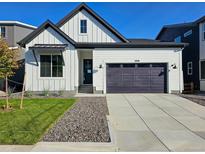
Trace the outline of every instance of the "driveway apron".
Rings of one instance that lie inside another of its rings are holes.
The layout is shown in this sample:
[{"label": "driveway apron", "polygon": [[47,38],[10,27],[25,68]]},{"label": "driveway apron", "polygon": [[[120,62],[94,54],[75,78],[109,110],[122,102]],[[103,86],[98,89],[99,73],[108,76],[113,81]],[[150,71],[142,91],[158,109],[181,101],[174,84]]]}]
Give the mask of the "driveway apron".
[{"label": "driveway apron", "polygon": [[120,151],[205,151],[205,130],[204,107],[183,98],[174,95],[166,94],[107,94],[107,100],[110,116],[111,121],[113,126],[116,137],[116,141]]}]

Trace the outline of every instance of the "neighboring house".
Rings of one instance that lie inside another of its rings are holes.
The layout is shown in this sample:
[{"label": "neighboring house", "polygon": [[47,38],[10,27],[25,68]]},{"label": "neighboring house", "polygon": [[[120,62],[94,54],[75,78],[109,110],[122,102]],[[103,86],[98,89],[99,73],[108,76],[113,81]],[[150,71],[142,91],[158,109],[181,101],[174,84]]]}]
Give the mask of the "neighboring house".
[{"label": "neighboring house", "polygon": [[185,43],[166,42],[162,42],[154,40],[138,39],[127,39],[91,9],[84,3],[83,3],[75,9],[56,24],[54,24],[49,20],[45,22],[34,31],[18,43],[26,49],[25,58],[26,62],[25,66],[26,76],[26,90],[40,92],[45,90],[56,91],[63,90],[71,92],[79,92],[84,87],[91,87],[94,93],[111,93],[134,92],[158,92],[163,93],[182,92],[183,88],[182,59],[182,51],[185,46]]},{"label": "neighboring house", "polygon": [[156,38],[156,40],[165,41],[173,41],[178,42],[189,43],[189,45],[185,47],[185,48],[182,53],[183,73],[184,79],[184,83],[189,83],[193,82],[194,84],[195,90],[198,90],[205,91],[205,40],[205,17],[203,17],[193,22],[179,24],[169,25],[164,26],[159,33]]},{"label": "neighboring house", "polygon": [[[9,79],[11,79],[18,82],[23,82],[24,72],[24,59],[25,57],[24,53],[24,49],[20,48],[18,44],[17,43],[34,30],[36,29],[36,27],[17,21],[0,21],[0,38],[4,39],[8,44],[10,48],[10,49],[18,51],[17,59],[20,65],[20,67],[16,72],[15,76]],[[0,90],[3,90],[4,85],[1,81],[0,84]],[[13,84],[13,85],[18,86],[20,85],[17,85]]]},{"label": "neighboring house", "polygon": [[[11,49],[18,49],[19,47],[19,45],[17,43],[34,30],[36,29],[36,27],[31,25],[27,24],[17,21],[1,21],[0,19],[0,38],[3,38],[8,44]],[[21,51],[18,56],[19,56],[18,59],[24,59],[24,53],[25,52]]]}]

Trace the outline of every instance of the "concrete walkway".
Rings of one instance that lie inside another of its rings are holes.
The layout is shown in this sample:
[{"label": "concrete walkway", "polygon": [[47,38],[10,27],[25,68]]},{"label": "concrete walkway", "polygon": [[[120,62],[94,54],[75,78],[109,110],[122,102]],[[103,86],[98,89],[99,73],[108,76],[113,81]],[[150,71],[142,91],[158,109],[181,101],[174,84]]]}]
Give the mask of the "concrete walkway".
[{"label": "concrete walkway", "polygon": [[111,94],[107,96],[107,101],[110,115],[109,117],[113,126],[116,137],[116,141],[119,151],[205,151],[205,107],[201,106],[183,98],[174,95],[164,94]]}]

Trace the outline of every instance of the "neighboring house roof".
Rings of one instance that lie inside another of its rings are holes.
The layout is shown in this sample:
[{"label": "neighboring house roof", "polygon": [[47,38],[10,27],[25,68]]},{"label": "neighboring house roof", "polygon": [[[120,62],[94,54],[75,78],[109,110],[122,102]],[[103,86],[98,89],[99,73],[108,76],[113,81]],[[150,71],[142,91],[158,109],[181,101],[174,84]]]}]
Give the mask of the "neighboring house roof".
[{"label": "neighboring house roof", "polygon": [[196,20],[195,23],[197,23],[197,24],[205,21],[205,16],[202,16],[202,17]]},{"label": "neighboring house roof", "polygon": [[181,43],[169,42],[151,41],[153,42],[149,41],[143,41],[145,42],[140,41],[139,42],[131,43],[76,43],[76,48],[81,49],[81,48],[84,49],[102,48],[176,48],[174,47],[179,48],[183,48],[189,44],[185,43]]},{"label": "neighboring house roof", "polygon": [[159,39],[160,36],[165,29],[171,28],[186,27],[191,27],[195,26],[200,23],[204,21],[205,21],[205,16],[202,16],[202,17],[198,19],[193,22],[182,23],[176,24],[166,25],[162,27],[156,38],[156,40]]},{"label": "neighboring house roof", "polygon": [[14,25],[23,27],[33,29],[35,29],[38,28],[32,25],[21,22],[17,21],[0,21],[0,25]]},{"label": "neighboring house roof", "polygon": [[195,24],[195,22],[191,22],[187,23],[183,23],[177,24],[166,25],[162,27],[160,31],[156,37],[156,40],[158,40],[160,36],[166,29],[175,28],[189,27],[193,27]]},{"label": "neighboring house roof", "polygon": [[16,42],[20,45],[25,47],[25,45],[31,41],[32,41],[33,37],[34,38],[41,33],[41,32],[49,27],[51,27],[53,29],[65,39],[73,45],[75,45],[75,41],[73,40],[67,35],[57,27],[55,26],[57,25],[53,24],[50,20],[48,20],[45,22],[35,30],[24,38],[24,39],[18,42]]},{"label": "neighboring house roof", "polygon": [[59,28],[60,27],[66,22],[79,12],[84,9],[85,10],[99,22],[114,34],[121,40],[124,42],[128,42],[128,40],[113,27],[107,22],[102,18],[95,12],[84,3],[82,3],[72,11],[56,24]]}]

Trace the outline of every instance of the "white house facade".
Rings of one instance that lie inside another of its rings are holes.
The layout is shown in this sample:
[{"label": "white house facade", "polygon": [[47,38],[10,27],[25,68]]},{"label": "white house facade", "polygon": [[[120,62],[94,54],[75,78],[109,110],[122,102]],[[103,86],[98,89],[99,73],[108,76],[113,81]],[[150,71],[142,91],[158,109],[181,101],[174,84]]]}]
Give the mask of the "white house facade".
[{"label": "white house facade", "polygon": [[83,3],[55,25],[49,20],[44,23],[38,28],[18,43],[26,50],[25,58],[26,90],[40,92],[45,90],[54,91],[64,90],[69,92],[78,93],[82,87],[91,87],[93,93],[112,93],[135,92],[156,92],[163,93],[182,92],[183,88],[182,55],[182,51],[185,45],[184,43],[164,42],[142,39],[128,39],[123,36],[103,19],[99,16],[85,4]]}]

